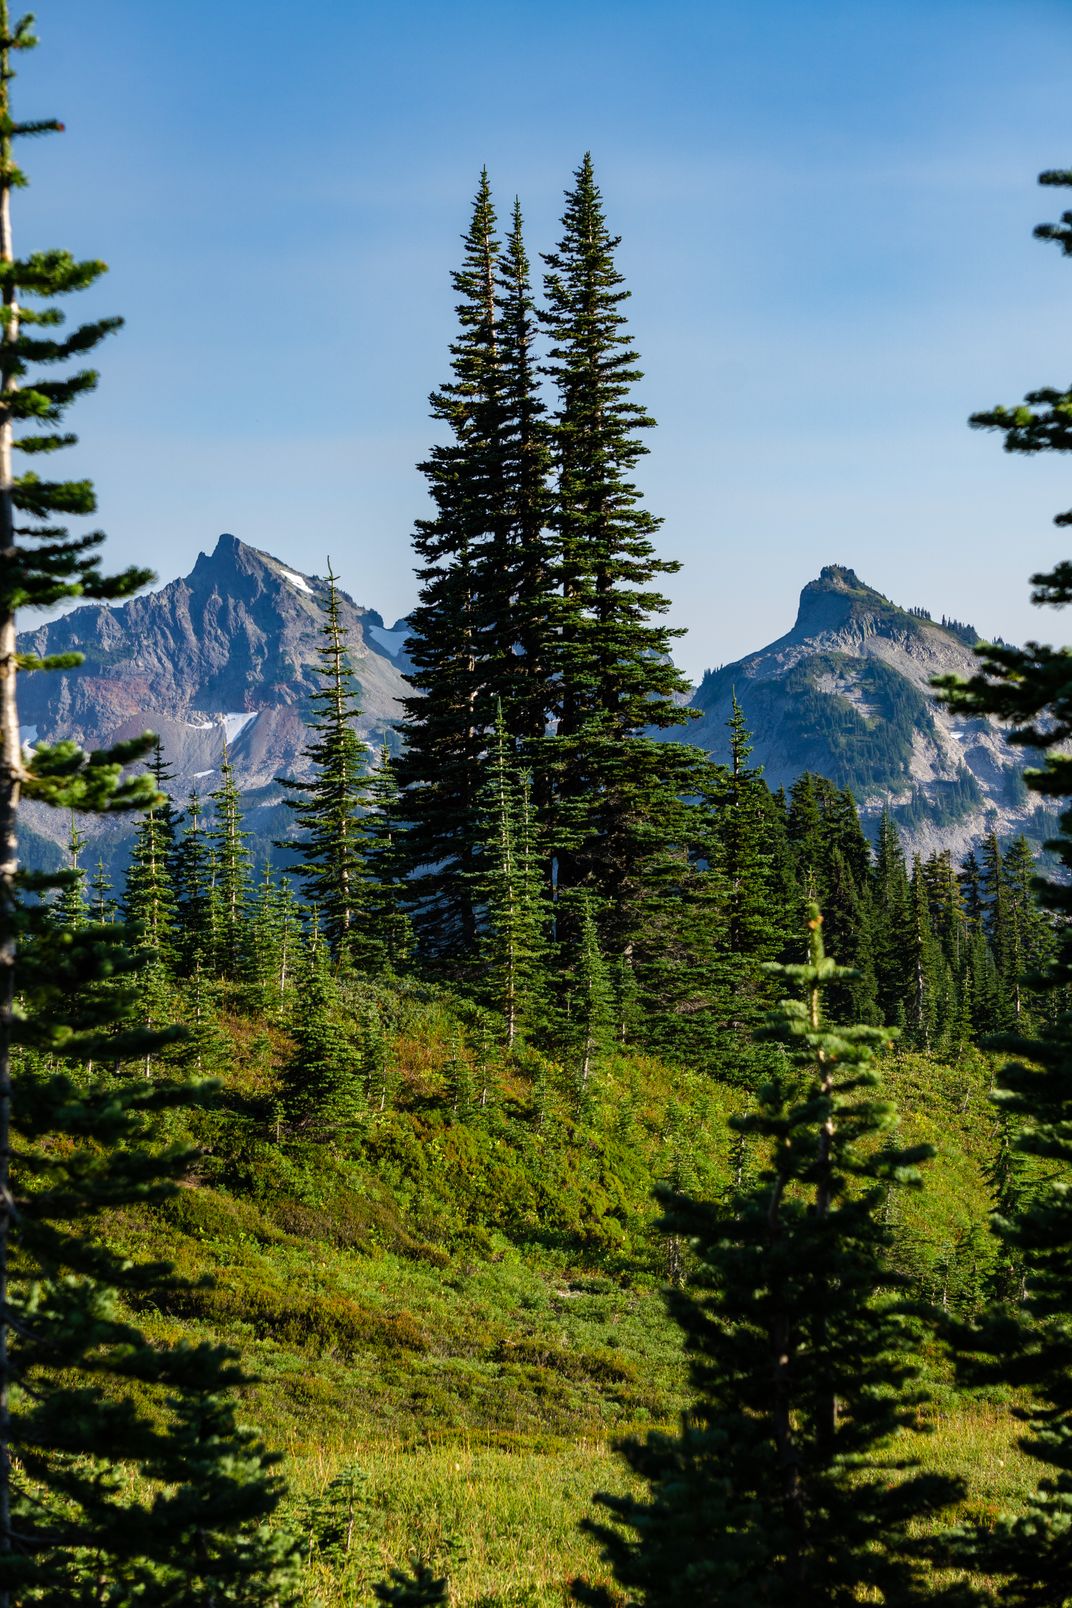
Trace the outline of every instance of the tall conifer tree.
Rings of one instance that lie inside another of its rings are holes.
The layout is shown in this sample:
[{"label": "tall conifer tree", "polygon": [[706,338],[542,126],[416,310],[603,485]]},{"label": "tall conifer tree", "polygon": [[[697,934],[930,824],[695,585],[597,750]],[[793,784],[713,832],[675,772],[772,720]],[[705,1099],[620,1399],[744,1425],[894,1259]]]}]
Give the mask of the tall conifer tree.
[{"label": "tall conifer tree", "polygon": [[[502,704],[508,731],[526,747],[525,764],[538,766],[554,696],[555,644],[558,622],[554,537],[548,527],[551,510],[551,455],[549,422],[540,391],[535,347],[539,322],[532,295],[520,205],[517,200],[499,264],[499,352],[502,410],[502,472],[506,503],[505,542],[487,548],[490,573],[501,576],[498,598],[493,598],[486,633],[492,647],[488,691]],[[535,778],[536,810],[545,809],[545,789],[542,773]]]},{"label": "tall conifer tree", "polygon": [[491,584],[489,545],[505,560],[506,505],[501,455],[504,411],[495,283],[500,253],[489,180],[485,169],[475,200],[461,268],[453,274],[460,330],[451,345],[452,378],[430,398],[432,417],[449,431],[449,440],[434,447],[422,467],[435,505],[434,518],[418,521],[414,542],[420,561],[420,601],[410,617],[409,655],[414,668],[409,678],[418,695],[406,700],[399,779],[405,791],[406,841],[415,924],[428,953],[445,958],[470,951],[476,939],[474,872],[482,756],[494,713],[488,704],[484,658],[488,644],[488,602],[500,596],[497,580],[490,600],[480,589]]},{"label": "tall conifer tree", "polygon": [[[367,801],[368,782],[364,748],[356,727],[360,713],[346,630],[340,619],[337,579],[328,560],[328,593],[317,666],[321,686],[311,695],[310,740],[305,752],[314,769],[312,777],[305,781],[285,779],[283,784],[294,796],[285,801],[298,819],[299,883],[306,900],[319,910],[322,931],[335,960],[356,958],[362,939],[366,873],[361,813]],[[294,852],[295,845],[286,841],[278,846]]]},{"label": "tall conifer tree", "polygon": [[[918,1336],[907,1306],[894,1292],[884,1205],[889,1186],[910,1181],[927,1151],[874,1143],[892,1126],[894,1111],[878,1094],[872,1060],[887,1031],[869,1026],[830,1027],[823,1018],[822,997],[842,971],[824,953],[818,909],[811,907],[809,961],[780,969],[805,995],[784,1005],[781,1027],[794,1059],[763,1089],[756,1112],[732,1120],[736,1130],[762,1140],[766,1166],[718,1206],[664,1193],[667,1235],[693,1244],[694,1268],[688,1287],[668,1293],[669,1307],[684,1331],[696,1400],[675,1437],[657,1434],[623,1448],[631,1467],[650,1487],[647,1496],[600,1496],[619,1526],[592,1525],[630,1601],[648,1608],[799,1608],[804,1602],[847,1608],[865,1598],[900,1605],[944,1600],[911,1533],[957,1495],[957,1482],[921,1474],[895,1443],[899,1429],[913,1425],[920,1400]],[[581,1601],[606,1605],[610,1595],[582,1587]]]},{"label": "tall conifer tree", "polygon": [[640,434],[655,423],[631,394],[640,373],[622,307],[629,294],[613,258],[619,242],[607,225],[590,155],[585,155],[568,195],[558,249],[546,255],[546,325],[551,345],[547,371],[558,394],[552,421],[556,485],[553,524],[558,543],[559,619],[555,673],[557,732],[551,754],[556,778],[552,825],[560,888],[587,886],[600,898],[616,949],[629,932],[638,866],[660,833],[659,816],[682,793],[690,756],[680,745],[655,742],[642,733],[684,724],[689,717],[682,704],[688,686],[669,655],[676,632],[659,621],[669,606],[656,581],[680,566],[656,556],[652,542],[660,522],[643,505],[631,475],[646,449]]},{"label": "tall conifer tree", "polygon": [[[997,1094],[1012,1126],[1014,1152],[1042,1163],[1040,1187],[1011,1202],[1011,1211],[998,1224],[1008,1262],[1022,1269],[1023,1302],[996,1311],[973,1346],[990,1351],[994,1374],[1027,1397],[1022,1448],[1041,1464],[1039,1484],[1020,1515],[1007,1517],[969,1537],[971,1562],[1000,1582],[1001,1603],[1016,1608],[1067,1601],[1072,1560],[1069,1519],[1072,1497],[1072,1020],[1066,1003],[1072,982],[1072,680],[1072,650],[1030,642],[1022,649],[1001,643],[980,645],[981,668],[966,683],[947,678],[940,684],[951,706],[966,713],[995,715],[1009,725],[1009,741],[1039,751],[1040,763],[1026,773],[1027,788],[1047,802],[1060,801],[1059,833],[1048,845],[1060,863],[1063,874],[1044,883],[1040,897],[1057,919],[1056,952],[1046,975],[1057,1009],[1040,1030],[1017,1035],[1015,1059],[1001,1071]],[[992,409],[972,416],[972,426],[1002,431],[1008,452],[1072,451],[1072,390],[1049,386],[1029,394],[1022,405]],[[1072,563],[1064,560],[1051,571],[1032,576],[1033,602],[1062,608],[1072,603]],[[1072,211],[1065,211],[1057,224],[1040,225],[1035,235],[1058,243],[1066,256],[1072,255]],[[1072,171],[1042,173],[1042,184],[1072,188]],[[1072,510],[1055,516],[1058,526],[1072,525]]]},{"label": "tall conifer tree", "polygon": [[214,958],[218,974],[231,980],[241,979],[245,962],[245,920],[250,894],[252,856],[248,847],[249,833],[244,826],[240,794],[225,746],[220,769],[220,784],[209,796],[215,811],[214,823],[207,833],[207,840],[211,847],[212,884],[211,895]]},{"label": "tall conifer tree", "polygon": [[[106,318],[59,336],[62,315],[50,299],[92,285],[104,268],[57,250],[16,258],[12,235],[12,192],[26,182],[13,157],[14,140],[60,129],[55,121],[18,122],[10,109],[15,54],[35,45],[29,17],[13,24],[7,0],[0,0],[0,676],[0,1608],[20,1603],[134,1602],[156,1604],[224,1598],[241,1575],[252,1601],[259,1586],[284,1601],[291,1593],[277,1570],[282,1552],[256,1538],[253,1526],[275,1506],[280,1490],[260,1447],[237,1430],[225,1389],[241,1379],[224,1349],[150,1344],[117,1305],[121,1291],[128,1313],[157,1299],[161,1272],[110,1252],[99,1228],[105,1213],[162,1196],[189,1161],[187,1154],[148,1154],[145,1130],[167,1106],[191,1099],[188,1091],[94,1077],[90,1069],[101,1051],[122,1062],[154,1042],[102,1017],[100,995],[88,988],[124,964],[119,926],[57,931],[45,906],[25,901],[23,891],[46,892],[56,881],[18,868],[17,827],[22,799],[78,810],[142,808],[156,801],[151,777],[123,773],[149,746],[141,740],[90,757],[72,741],[39,747],[27,758],[20,740],[16,674],[75,665],[79,655],[44,661],[17,652],[16,609],[79,596],[102,599],[125,596],[152,577],[142,569],[107,578],[100,570],[100,532],[74,536],[54,518],[95,512],[92,485],[15,473],[13,451],[41,454],[74,443],[56,428],[70,404],[97,384],[93,369],[44,380],[29,376],[32,366],[78,359],[118,326]],[[188,1424],[194,1398],[219,1391],[212,1438],[201,1437],[196,1485],[190,1482]],[[144,1483],[121,1476],[114,1466],[125,1460]],[[195,1499],[213,1489],[211,1520]],[[173,1506],[164,1524],[157,1498]],[[77,1076],[45,1070],[65,1063]]]}]

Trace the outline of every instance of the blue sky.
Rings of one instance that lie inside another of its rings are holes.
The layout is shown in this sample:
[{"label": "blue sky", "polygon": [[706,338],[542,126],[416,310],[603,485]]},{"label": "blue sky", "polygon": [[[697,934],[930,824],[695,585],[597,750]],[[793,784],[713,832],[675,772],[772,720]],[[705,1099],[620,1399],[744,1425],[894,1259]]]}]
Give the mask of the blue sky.
[{"label": "blue sky", "polygon": [[1064,198],[1034,185],[1040,168],[1071,164],[1072,9],[1066,1],[662,0],[297,4],[280,0],[38,0],[39,51],[25,60],[16,91],[21,116],[58,115],[69,131],[26,152],[33,188],[17,198],[17,247],[60,245],[109,260],[112,273],[83,307],[124,313],[128,328],[101,351],[102,390],[79,407],[70,470],[95,476],[113,562],[148,561],[167,580],[226,529],[311,572],[330,554],[350,592],[392,617],[413,603],[409,533],[426,500],[415,464],[432,441],[426,394],[444,378],[453,315],[449,277],[481,164],[487,163],[502,213],[520,193],[532,255],[554,243],[563,191],[582,152],[591,148],[632,296],[629,311],[646,378],[638,393],[659,420],[640,479],[663,524],[660,550],[685,566],[669,583],[683,666],[693,675],[763,644],[791,624],[799,589],[825,562],[844,562],[897,601],[952,613],[1009,638],[1061,632],[1027,605],[1026,575],[1066,552],[1051,514],[1072,505],[1072,465],[1003,455],[998,439],[966,429],[967,413],[1046,383],[1068,384],[1072,359],[1072,265],[1030,235]]}]

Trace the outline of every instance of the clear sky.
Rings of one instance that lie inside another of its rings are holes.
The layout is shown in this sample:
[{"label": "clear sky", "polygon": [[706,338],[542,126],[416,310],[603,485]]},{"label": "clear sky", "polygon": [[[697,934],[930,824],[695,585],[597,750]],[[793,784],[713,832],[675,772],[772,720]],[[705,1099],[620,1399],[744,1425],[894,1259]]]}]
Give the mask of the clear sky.
[{"label": "clear sky", "polygon": [[983,633],[1059,635],[1063,621],[1028,608],[1026,576],[1068,550],[1050,516],[1072,505],[1072,464],[1005,456],[997,438],[968,431],[966,414],[1046,383],[1068,385],[1072,363],[1072,265],[1030,235],[1066,198],[1034,184],[1039,169],[1071,164],[1072,4],[1063,0],[527,0],[325,0],[314,6],[279,0],[38,0],[39,51],[23,61],[16,112],[64,119],[68,133],[24,150],[34,187],[15,199],[18,248],[58,245],[109,260],[112,272],[84,309],[123,312],[128,328],[101,351],[102,389],[71,416],[83,439],[67,467],[96,477],[113,562],[148,561],[168,580],[226,529],[310,572],[330,553],[348,591],[391,618],[414,602],[408,534],[426,499],[415,465],[432,440],[426,394],[444,378],[453,314],[449,279],[480,168],[486,162],[502,213],[521,195],[532,255],[556,241],[562,193],[583,150],[591,148],[632,297],[629,310],[646,377],[639,394],[659,421],[640,475],[653,511],[665,517],[660,548],[685,566],[668,584],[690,674],[760,646],[791,624],[800,587],[826,562],[843,562],[894,599],[974,621]]}]

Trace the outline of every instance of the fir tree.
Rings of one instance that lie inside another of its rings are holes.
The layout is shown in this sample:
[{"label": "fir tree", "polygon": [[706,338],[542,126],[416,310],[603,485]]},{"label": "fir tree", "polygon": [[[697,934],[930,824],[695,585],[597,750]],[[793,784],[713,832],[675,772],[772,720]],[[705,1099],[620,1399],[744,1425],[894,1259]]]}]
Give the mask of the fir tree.
[{"label": "fir tree", "polygon": [[173,843],[169,845],[169,836],[162,811],[153,805],[145,813],[135,836],[125,883],[122,911],[124,921],[137,936],[147,955],[148,960],[165,974],[169,972],[174,958],[176,915],[176,898],[172,875]]},{"label": "fir tree", "polygon": [[[15,54],[34,45],[29,17],[13,25],[7,0],[0,0],[0,279],[4,308],[0,337],[0,987],[0,1604],[123,1601],[151,1605],[216,1598],[241,1569],[249,1590],[288,1598],[278,1549],[255,1532],[279,1499],[278,1481],[221,1407],[211,1441],[200,1435],[199,1464],[191,1480],[188,1424],[196,1399],[240,1382],[230,1354],[214,1345],[190,1351],[144,1337],[127,1313],[154,1305],[167,1282],[159,1270],[110,1251],[101,1230],[108,1213],[163,1197],[190,1163],[187,1151],[152,1151],[147,1135],[166,1109],[191,1100],[190,1091],[90,1072],[104,1052],[112,1063],[138,1060],[159,1038],[122,1028],[118,991],[102,995],[94,986],[127,965],[118,924],[57,929],[46,907],[23,896],[48,892],[56,880],[18,868],[17,826],[23,799],[83,812],[157,805],[151,776],[123,774],[147,749],[142,740],[88,756],[71,740],[22,752],[16,673],[72,667],[77,654],[45,661],[17,653],[15,609],[80,596],[101,599],[124,597],[152,578],[146,570],[101,574],[98,533],[76,536],[50,520],[95,512],[92,485],[14,473],[12,451],[49,452],[75,440],[55,429],[72,403],[97,383],[93,369],[38,380],[31,367],[81,358],[119,324],[106,318],[61,335],[62,315],[50,299],[92,285],[104,268],[57,250],[16,258],[12,238],[12,192],[26,182],[13,159],[13,140],[59,129],[57,122],[16,122],[9,103]],[[215,1511],[212,1549],[199,1545],[207,1528],[157,1522],[161,1502],[188,1509],[208,1491]]]},{"label": "fir tree", "polygon": [[[1001,1602],[1015,1608],[1066,1601],[1072,1561],[1068,1515],[1072,1498],[1072,1161],[1072,1020],[1065,1003],[1072,980],[1072,881],[1072,753],[1072,650],[1030,642],[1022,650],[1002,643],[980,644],[980,669],[966,683],[948,677],[940,683],[948,703],[964,713],[994,715],[1009,724],[1009,741],[1036,750],[1039,763],[1024,776],[1028,789],[1045,799],[1062,801],[1058,835],[1048,844],[1063,874],[1042,884],[1041,900],[1058,920],[1055,952],[1045,982],[1061,1007],[1038,1031],[1019,1034],[1013,1041],[1016,1057],[1000,1074],[997,1096],[1012,1125],[1014,1152],[1041,1162],[1039,1186],[1026,1198],[1013,1199],[998,1227],[1006,1263],[1023,1269],[1023,1303],[998,1310],[967,1344],[991,1358],[991,1373],[1029,1399],[1020,1412],[1028,1427],[1020,1446],[1043,1466],[1038,1486],[1021,1513],[967,1535],[969,1562],[1000,1582]],[[1049,387],[1029,394],[1024,405],[974,415],[972,425],[1001,430],[1009,452],[1070,451],[1072,393]],[[1072,603],[1072,564],[1063,561],[1053,571],[1032,576],[1033,602],[1061,607]],[[1057,225],[1041,225],[1036,234],[1059,243],[1067,256],[1072,248],[1072,213],[1066,211]],[[1072,187],[1072,172],[1041,174],[1043,184]],[[1072,525],[1072,513],[1058,514],[1056,524]]]},{"label": "fir tree", "polygon": [[245,921],[250,892],[250,872],[252,857],[247,845],[250,833],[244,829],[240,795],[225,747],[220,769],[220,786],[209,795],[215,811],[214,825],[206,834],[212,857],[211,915],[215,964],[219,975],[231,980],[240,980],[245,964]]},{"label": "fir tree", "polygon": [[90,887],[92,895],[90,907],[95,923],[99,925],[107,925],[115,922],[118,912],[116,902],[112,896],[113,888],[102,858],[98,858],[97,864]]},{"label": "fir tree", "polygon": [[482,756],[493,713],[488,704],[483,658],[488,645],[489,606],[500,593],[496,580],[491,599],[480,592],[493,573],[488,546],[505,562],[507,513],[502,461],[504,407],[498,332],[496,277],[500,251],[487,171],[483,172],[464,243],[463,265],[453,276],[460,332],[451,344],[452,378],[430,398],[432,416],[449,431],[449,442],[435,446],[422,466],[435,506],[435,517],[418,522],[413,544],[421,561],[419,604],[410,616],[409,653],[416,696],[405,700],[399,778],[405,797],[407,862],[411,872],[410,892],[419,939],[429,955],[447,957],[470,952],[477,935],[474,876]]},{"label": "fir tree", "polygon": [[81,854],[86,845],[87,839],[78,829],[75,818],[72,814],[67,847],[69,862],[55,905],[56,920],[70,931],[77,932],[86,926],[89,918],[89,907],[86,895],[86,873],[81,864]]},{"label": "fir tree", "polygon": [[574,963],[568,999],[568,1036],[573,1072],[582,1103],[587,1105],[592,1097],[591,1076],[600,1058],[608,1049],[613,1032],[614,1000],[609,970],[601,948],[598,929],[590,897],[583,895]]},{"label": "fir tree", "polygon": [[390,1103],[394,1093],[396,1081],[396,1070],[381,1014],[376,1008],[368,1012],[364,1021],[360,1060],[367,1104],[370,1110],[382,1113]]},{"label": "fir tree", "polygon": [[1008,933],[1003,981],[1010,1000],[1014,1025],[1021,1028],[1029,1015],[1046,1006],[1044,997],[1040,998],[1035,985],[1045,971],[1053,951],[1053,928],[1036,897],[1037,868],[1034,854],[1025,837],[1021,834],[1010,845],[1004,858],[1002,877],[1006,897]]},{"label": "fir tree", "polygon": [[341,623],[337,584],[328,560],[328,592],[317,667],[322,686],[311,695],[312,710],[307,723],[312,737],[304,753],[314,770],[310,781],[286,779],[282,783],[294,796],[286,801],[298,820],[298,842],[276,845],[300,854],[299,885],[308,902],[318,908],[324,937],[335,960],[354,959],[362,940],[365,868],[361,813],[365,805],[368,786],[363,745],[356,729],[360,712],[345,626]]},{"label": "fir tree", "polygon": [[267,1012],[278,1011],[293,985],[301,937],[298,907],[288,880],[276,882],[270,865],[266,863],[251,911],[250,922],[251,951],[248,975],[255,996],[262,1008]]},{"label": "fir tree", "polygon": [[567,198],[561,242],[546,257],[546,324],[551,346],[547,371],[558,394],[552,425],[555,484],[553,523],[558,549],[558,620],[554,669],[556,732],[547,757],[554,794],[548,827],[555,850],[559,888],[586,888],[602,902],[604,932],[613,950],[629,939],[640,869],[654,842],[672,840],[664,814],[673,813],[693,757],[681,745],[655,742],[644,732],[686,724],[685,681],[669,654],[675,631],[657,621],[669,605],[654,583],[680,566],[656,557],[652,541],[660,523],[643,505],[631,475],[645,450],[640,434],[655,422],[631,396],[640,375],[622,307],[629,294],[613,259],[619,241],[609,233],[590,155],[585,155]]},{"label": "fir tree", "polygon": [[176,935],[181,971],[188,975],[196,957],[203,963],[211,953],[214,940],[213,871],[211,850],[204,818],[201,798],[196,789],[190,794],[185,815],[185,829],[175,848]]},{"label": "fir tree", "polygon": [[385,736],[367,791],[367,813],[363,821],[366,883],[365,896],[365,934],[363,954],[367,967],[397,974],[405,971],[411,962],[414,943],[412,925],[406,906],[406,887],[403,807],[395,765]]},{"label": "fir tree", "polygon": [[482,797],[482,824],[483,866],[477,877],[483,912],[482,962],[483,990],[489,1004],[502,1014],[508,1046],[538,1017],[545,978],[545,904],[542,880],[536,857],[528,780],[518,775],[511,759],[511,748],[500,703],[487,764],[487,778]]},{"label": "fir tree", "polygon": [[331,1133],[356,1125],[366,1108],[360,1085],[360,1052],[343,1025],[343,1012],[326,942],[317,930],[308,939],[300,968],[291,1023],[294,1049],[285,1072],[284,1107],[289,1120],[299,1127]]},{"label": "fir tree", "polygon": [[[957,1483],[921,1474],[894,1446],[899,1429],[913,1425],[920,1400],[917,1327],[893,1287],[883,1209],[887,1185],[910,1181],[926,1152],[875,1144],[893,1123],[893,1109],[878,1096],[872,1060],[887,1032],[870,1026],[830,1028],[822,1018],[822,997],[841,971],[823,952],[820,914],[812,908],[808,962],[782,970],[805,994],[784,1006],[783,1026],[796,1062],[767,1085],[754,1112],[733,1120],[739,1132],[759,1138],[768,1159],[762,1171],[718,1207],[666,1193],[665,1232],[692,1241],[694,1262],[688,1287],[668,1294],[671,1310],[684,1331],[696,1400],[675,1437],[657,1434],[624,1447],[629,1466],[650,1486],[647,1497],[600,1496],[618,1526],[592,1525],[630,1601],[649,1605],[795,1608],[804,1601],[848,1608],[866,1595],[893,1605],[932,1601],[928,1568],[910,1531],[957,1495]],[[608,1594],[581,1587],[581,1601],[608,1603]]]},{"label": "fir tree", "polygon": [[976,853],[973,848],[963,859],[958,876],[965,919],[971,931],[981,930],[985,909],[982,887],[982,870]]},{"label": "fir tree", "polygon": [[901,939],[908,919],[909,897],[909,880],[899,834],[890,814],[885,809],[880,819],[871,884],[871,898],[873,913],[872,957],[875,971],[878,1007],[885,1021],[900,1025],[904,1023],[907,986],[907,959]]},{"label": "fir tree", "polygon": [[[526,746],[525,760],[536,765],[554,697],[553,681],[558,614],[554,539],[547,527],[551,510],[550,484],[551,448],[546,408],[541,398],[534,347],[539,324],[532,296],[520,205],[515,200],[512,222],[499,262],[498,356],[500,372],[502,478],[506,501],[505,543],[488,548],[489,581],[497,574],[498,583],[485,632],[492,653],[488,691],[501,702],[508,730]],[[534,796],[538,814],[548,803],[538,777]]]}]

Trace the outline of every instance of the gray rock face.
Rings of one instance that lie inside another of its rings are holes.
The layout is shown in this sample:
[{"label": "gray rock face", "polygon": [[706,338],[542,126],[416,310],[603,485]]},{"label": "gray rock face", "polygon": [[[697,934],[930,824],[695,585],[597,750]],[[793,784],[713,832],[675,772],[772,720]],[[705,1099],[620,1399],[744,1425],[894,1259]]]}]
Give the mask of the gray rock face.
[{"label": "gray rock face", "polygon": [[[69,737],[91,749],[153,729],[176,773],[174,792],[180,802],[193,787],[204,795],[217,785],[225,743],[258,836],[280,835],[288,823],[275,777],[306,775],[304,714],[318,682],[314,667],[328,583],[321,578],[303,574],[230,535],[221,535],[211,555],[201,553],[190,575],[118,606],[89,605],[20,636],[20,649],[42,655],[81,651],[85,662],[74,671],[24,674],[18,686],[24,741],[51,741]],[[380,615],[341,593],[341,616],[347,629],[362,711],[360,731],[375,746],[400,715],[399,700],[405,693],[405,621],[387,630]],[[67,822],[55,812],[37,808],[27,812],[30,830],[57,844],[66,836]],[[94,823],[85,822],[110,860],[132,823]]]},{"label": "gray rock face", "polygon": [[753,762],[762,764],[771,787],[788,786],[805,770],[818,772],[853,790],[866,824],[874,825],[885,806],[891,810],[911,851],[925,854],[946,848],[960,855],[992,829],[1004,836],[1021,831],[1038,840],[1049,828],[1023,784],[1024,751],[1010,746],[996,722],[953,715],[933,697],[930,679],[948,672],[967,677],[975,667],[973,628],[953,622],[939,624],[921,613],[900,608],[842,566],[829,566],[802,590],[797,619],[791,630],[763,650],[705,675],[691,702],[701,716],[680,734],[724,759],[729,752],[726,725],[735,693],[754,734]]}]

